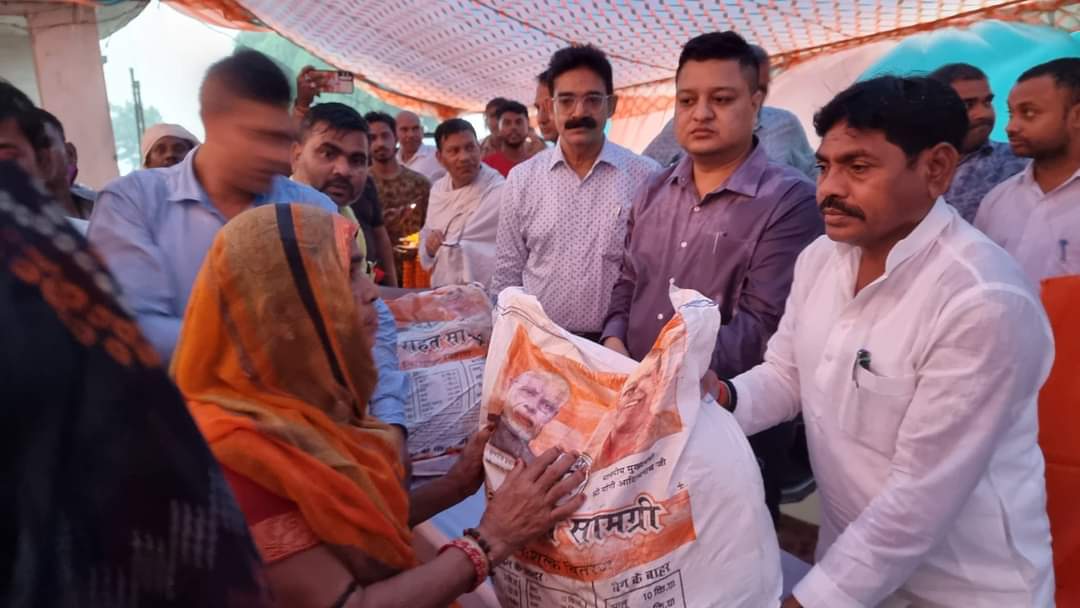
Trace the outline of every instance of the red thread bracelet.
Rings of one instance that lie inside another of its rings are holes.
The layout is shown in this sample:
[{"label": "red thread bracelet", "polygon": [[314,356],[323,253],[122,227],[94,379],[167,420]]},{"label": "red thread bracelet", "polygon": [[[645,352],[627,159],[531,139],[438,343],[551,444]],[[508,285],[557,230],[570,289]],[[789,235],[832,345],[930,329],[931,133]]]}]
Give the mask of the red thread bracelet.
[{"label": "red thread bracelet", "polygon": [[459,538],[441,547],[438,553],[440,555],[445,551],[451,548],[455,548],[463,552],[472,563],[475,571],[475,583],[469,591],[473,591],[483,584],[488,575],[490,565],[486,555],[483,552],[474,542],[466,538]]}]

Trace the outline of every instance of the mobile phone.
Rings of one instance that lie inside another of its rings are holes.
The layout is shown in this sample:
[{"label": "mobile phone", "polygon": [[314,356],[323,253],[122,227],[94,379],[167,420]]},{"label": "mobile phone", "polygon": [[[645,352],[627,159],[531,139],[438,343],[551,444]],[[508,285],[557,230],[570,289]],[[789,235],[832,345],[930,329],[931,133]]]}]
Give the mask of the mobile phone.
[{"label": "mobile phone", "polygon": [[323,82],[319,92],[341,94],[350,94],[354,92],[354,74],[348,71],[328,70],[315,70],[316,75],[317,73]]}]

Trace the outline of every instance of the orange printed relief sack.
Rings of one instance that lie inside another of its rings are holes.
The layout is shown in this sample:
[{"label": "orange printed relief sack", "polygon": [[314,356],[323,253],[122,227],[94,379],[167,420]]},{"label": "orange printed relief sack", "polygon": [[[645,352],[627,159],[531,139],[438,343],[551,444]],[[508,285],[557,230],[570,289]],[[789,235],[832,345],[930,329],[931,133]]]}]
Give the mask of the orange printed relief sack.
[{"label": "orange printed relief sack", "polygon": [[398,354],[401,367],[409,376],[410,388],[405,407],[406,425],[409,432],[408,447],[413,463],[413,474],[418,477],[435,476],[446,473],[457,457],[456,453],[478,426],[484,369],[492,328],[491,303],[484,290],[476,285],[461,285],[412,294],[387,302],[396,320],[398,335]]},{"label": "orange printed relief sack", "polygon": [[721,318],[715,304],[693,290],[672,290],[671,298],[677,312],[658,337],[649,355],[640,363],[567,333],[547,318],[537,300],[514,287],[500,294],[484,378],[482,420],[496,419],[500,422],[485,452],[488,493],[496,490],[517,458],[529,461],[551,447],[582,454],[577,466],[588,468],[584,506],[545,538],[531,544],[496,569],[494,583],[503,608],[578,607],[621,608],[680,608],[704,606],[762,608],[780,604],[781,572],[776,536],[765,504],[759,468],[743,432],[729,412],[701,393],[700,380],[707,370]]}]

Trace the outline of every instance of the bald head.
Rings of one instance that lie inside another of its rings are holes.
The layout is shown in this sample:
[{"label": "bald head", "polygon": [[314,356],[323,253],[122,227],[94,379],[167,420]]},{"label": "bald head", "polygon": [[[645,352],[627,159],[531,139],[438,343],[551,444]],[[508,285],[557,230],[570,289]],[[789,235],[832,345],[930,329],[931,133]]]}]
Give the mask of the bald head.
[{"label": "bald head", "polygon": [[419,116],[410,111],[401,111],[396,118],[396,132],[401,148],[403,159],[409,159],[414,155],[421,146],[424,133]]}]

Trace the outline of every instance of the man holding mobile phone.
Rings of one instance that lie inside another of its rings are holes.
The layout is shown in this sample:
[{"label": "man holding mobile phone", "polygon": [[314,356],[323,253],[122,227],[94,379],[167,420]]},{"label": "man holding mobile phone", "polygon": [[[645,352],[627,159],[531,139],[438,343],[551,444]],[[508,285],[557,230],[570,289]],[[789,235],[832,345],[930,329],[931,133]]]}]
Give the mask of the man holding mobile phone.
[{"label": "man holding mobile phone", "polygon": [[[354,217],[359,223],[364,234],[368,260],[376,265],[375,282],[380,285],[397,287],[398,277],[394,261],[393,244],[383,217],[383,209],[379,199],[374,181],[369,175],[370,157],[370,144],[366,152],[367,159],[364,171],[365,179],[353,189],[353,198],[349,206]],[[293,109],[293,116],[303,126],[315,98],[322,93],[329,73],[323,70],[318,70],[312,66],[305,66],[298,74],[296,82],[297,95]],[[370,132],[368,138],[370,143]]]}]

